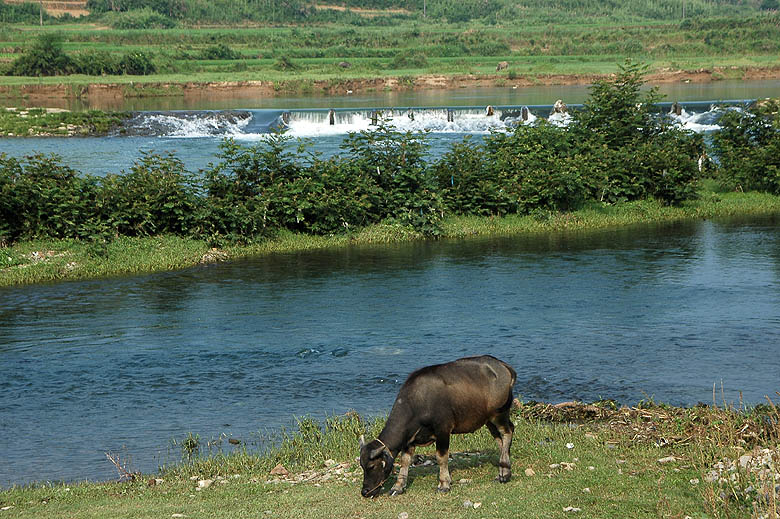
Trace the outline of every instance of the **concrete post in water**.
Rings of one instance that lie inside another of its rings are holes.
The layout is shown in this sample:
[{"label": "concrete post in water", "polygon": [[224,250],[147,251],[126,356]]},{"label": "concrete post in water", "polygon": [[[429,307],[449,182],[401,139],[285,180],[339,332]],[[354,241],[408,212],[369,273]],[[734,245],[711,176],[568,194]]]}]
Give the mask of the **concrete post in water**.
[{"label": "concrete post in water", "polygon": [[330,109],[328,115],[329,121],[329,125],[335,125],[335,111],[332,109]]},{"label": "concrete post in water", "polygon": [[490,105],[489,104],[486,108],[486,116],[489,117],[494,115],[494,110],[492,106]]},{"label": "concrete post in water", "polygon": [[413,121],[415,120],[415,116],[413,111],[411,109],[408,113],[408,115],[409,119]]},{"label": "concrete post in water", "polygon": [[374,126],[378,125],[378,121],[379,115],[377,110],[373,110],[371,113],[371,125],[375,125]]},{"label": "concrete post in water", "polygon": [[524,121],[528,121],[529,117],[529,110],[527,106],[523,106],[521,110],[521,119]]},{"label": "concrete post in water", "polygon": [[451,109],[447,109],[447,122],[454,122],[454,111]]},{"label": "concrete post in water", "polygon": [[286,126],[288,126],[290,121],[290,112],[283,112],[281,116],[282,123]]},{"label": "concrete post in water", "polygon": [[682,107],[676,100],[672,105],[670,113],[672,113],[678,116],[680,116],[682,111]]}]

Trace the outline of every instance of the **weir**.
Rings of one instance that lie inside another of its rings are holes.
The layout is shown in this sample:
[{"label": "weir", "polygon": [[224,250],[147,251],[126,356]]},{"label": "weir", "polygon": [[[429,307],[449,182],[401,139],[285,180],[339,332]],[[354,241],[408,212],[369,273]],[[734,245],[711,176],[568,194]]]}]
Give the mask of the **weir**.
[{"label": "weir", "polygon": [[[120,135],[160,136],[185,138],[214,137],[250,138],[278,130],[295,137],[313,137],[344,134],[370,129],[383,123],[400,131],[464,134],[483,134],[510,129],[521,124],[532,124],[540,118],[561,126],[569,125],[571,113],[583,108],[581,104],[566,104],[560,100],[553,105],[501,105],[442,107],[384,107],[313,109],[137,112],[125,123]],[[724,109],[738,109],[751,101],[665,102],[654,105],[654,109],[685,128],[699,132],[718,130],[717,122]]]}]

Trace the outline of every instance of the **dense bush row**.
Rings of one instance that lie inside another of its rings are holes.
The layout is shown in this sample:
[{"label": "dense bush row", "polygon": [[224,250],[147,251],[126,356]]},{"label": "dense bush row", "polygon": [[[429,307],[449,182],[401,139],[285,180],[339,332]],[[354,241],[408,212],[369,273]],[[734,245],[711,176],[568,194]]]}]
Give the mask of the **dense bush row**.
[{"label": "dense bush row", "polygon": [[64,52],[60,36],[53,33],[44,33],[37,39],[27,51],[11,63],[4,72],[4,75],[17,76],[30,76],[35,77],[74,74],[99,75],[147,75],[156,72],[156,66],[149,54],[141,51],[136,51],[120,55],[98,50],[92,51],[86,51],[69,55]]},{"label": "dense bush row", "polygon": [[[36,237],[108,238],[118,235],[143,236],[167,233],[200,237],[216,242],[260,240],[282,229],[318,234],[339,233],[377,222],[392,222],[436,236],[441,218],[448,214],[483,215],[538,214],[575,209],[591,200],[606,203],[652,198],[675,205],[695,196],[700,173],[697,163],[704,150],[701,136],[668,125],[664,117],[650,110],[657,91],[642,92],[642,69],[628,63],[614,80],[596,83],[586,104],[566,129],[543,123],[489,136],[478,145],[467,139],[455,145],[437,161],[426,162],[426,134],[400,133],[385,125],[346,137],[340,154],[327,160],[308,152],[303,142],[295,149],[284,135],[275,135],[251,148],[229,140],[223,143],[217,163],[196,174],[188,171],[177,157],[148,154],[124,174],[104,177],[81,176],[55,158],[38,155],[21,159],[0,155],[0,244]],[[723,118],[724,129],[714,140],[722,165],[719,175],[728,186],[780,192],[780,134],[776,103],[766,103],[751,114],[736,112]]]}]

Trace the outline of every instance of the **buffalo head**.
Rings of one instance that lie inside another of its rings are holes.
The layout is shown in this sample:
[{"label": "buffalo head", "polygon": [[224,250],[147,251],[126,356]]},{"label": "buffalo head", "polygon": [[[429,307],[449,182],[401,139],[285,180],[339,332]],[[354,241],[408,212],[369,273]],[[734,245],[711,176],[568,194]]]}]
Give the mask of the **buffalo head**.
[{"label": "buffalo head", "polygon": [[363,484],[361,492],[363,497],[374,497],[380,493],[382,486],[392,473],[394,465],[394,457],[388,448],[378,439],[368,443],[367,444],[361,435],[360,442],[360,463],[364,473]]}]

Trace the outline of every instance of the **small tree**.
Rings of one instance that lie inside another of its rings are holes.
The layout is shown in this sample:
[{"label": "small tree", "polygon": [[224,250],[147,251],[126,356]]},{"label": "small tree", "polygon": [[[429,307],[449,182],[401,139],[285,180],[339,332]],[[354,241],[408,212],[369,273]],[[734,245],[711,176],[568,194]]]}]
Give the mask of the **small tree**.
[{"label": "small tree", "polygon": [[73,65],[71,58],[64,53],[62,46],[62,40],[60,34],[47,33],[41,35],[25,53],[13,62],[7,74],[13,76],[51,76],[70,73]]}]

